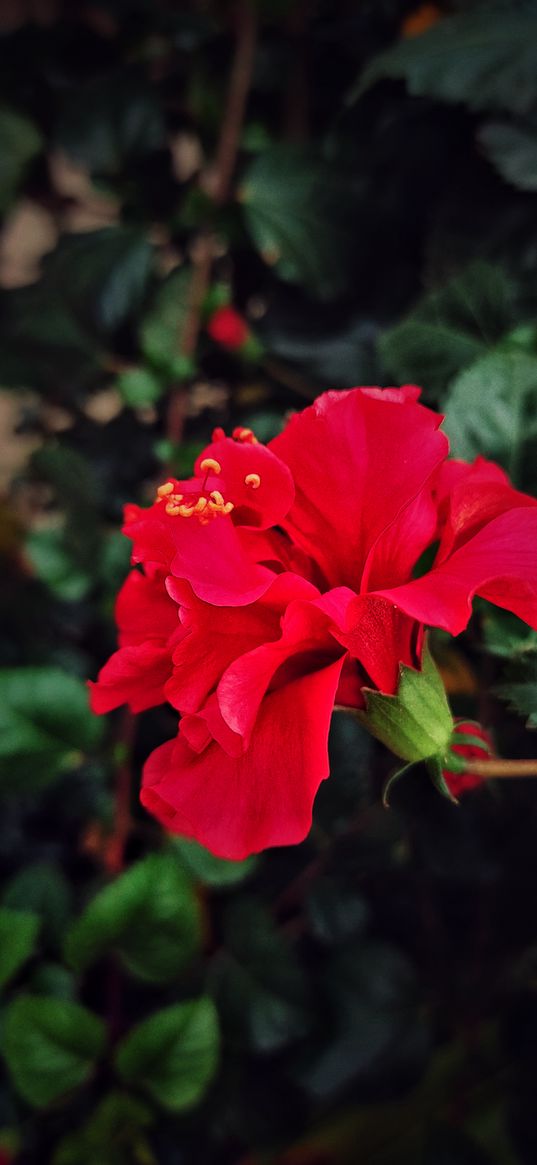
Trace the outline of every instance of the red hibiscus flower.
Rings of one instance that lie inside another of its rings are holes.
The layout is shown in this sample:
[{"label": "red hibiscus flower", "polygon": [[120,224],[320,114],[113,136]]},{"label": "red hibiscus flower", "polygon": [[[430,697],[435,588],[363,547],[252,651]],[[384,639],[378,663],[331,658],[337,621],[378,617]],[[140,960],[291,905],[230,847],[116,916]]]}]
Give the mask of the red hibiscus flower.
[{"label": "red hibiscus flower", "polygon": [[[265,448],[249,430],[238,430],[228,439],[220,429],[196,463],[193,480],[165,482],[150,510],[128,507],[125,530],[133,542],[133,561],[144,568],[129,577],[118,599],[119,650],[105,666],[93,691],[93,708],[101,712],[126,701],[135,711],[167,699],[181,715],[178,736],[154,751],[145,768],[141,801],[168,829],[197,839],[218,855],[238,859],[269,846],[300,842],[309,830],[315,793],[328,772],[327,739],[333,704],[365,712],[370,689],[391,696],[397,692],[402,667],[420,669],[425,626],[433,625],[457,634],[467,625],[475,593],[507,608],[537,628],[537,502],[513,489],[500,469],[480,459],[472,465],[446,461],[449,443],[439,427],[442,418],[418,403],[419,389],[408,385],[401,389],[368,388],[325,393]],[[424,551],[438,541],[433,566],[418,578],[413,576]]]},{"label": "red hibiscus flower", "polygon": [[222,306],[214,312],[207,324],[207,331],[211,338],[223,347],[233,351],[241,348],[246,342],[250,334],[247,323],[239,313],[231,306]]}]

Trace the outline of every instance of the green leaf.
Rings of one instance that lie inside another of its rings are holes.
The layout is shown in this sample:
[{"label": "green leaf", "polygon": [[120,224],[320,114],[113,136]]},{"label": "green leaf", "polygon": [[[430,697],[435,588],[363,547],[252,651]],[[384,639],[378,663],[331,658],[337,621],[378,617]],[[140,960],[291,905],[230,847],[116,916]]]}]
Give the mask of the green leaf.
[{"label": "green leaf", "polygon": [[349,182],[335,172],[333,166],[297,147],[278,145],[265,151],[252,162],[245,175],[240,194],[248,227],[256,246],[265,262],[274,267],[281,278],[300,285],[311,295],[324,301],[337,296],[347,287],[352,265],[352,229],[348,224],[353,195]]},{"label": "green leaf", "polygon": [[537,356],[506,349],[494,351],[476,361],[456,378],[451,387],[445,406],[446,419],[444,427],[450,439],[453,455],[470,461],[479,453],[501,462],[516,480],[522,448],[525,443],[537,435],[536,407],[537,403]]},{"label": "green leaf", "polygon": [[527,727],[532,728],[537,727],[537,650],[532,650],[511,665],[507,672],[508,680],[495,689],[497,694],[508,703],[511,708],[526,719]]},{"label": "green leaf", "polygon": [[390,1074],[390,1061],[397,1063],[407,1045],[412,1049],[426,1038],[423,1020],[418,1014],[419,1000],[413,966],[397,948],[384,943],[368,942],[361,938],[336,949],[325,968],[325,1019],[320,1028],[317,1047],[309,1047],[298,1070],[299,1081],[317,1101],[334,1096],[355,1077],[365,1081],[368,1088],[374,1087],[380,1070],[381,1090]]},{"label": "green leaf", "polygon": [[142,408],[156,403],[160,398],[164,390],[162,382],[152,371],[146,368],[141,367],[129,369],[119,375],[117,383],[118,390],[126,404],[133,408]]},{"label": "green leaf", "polygon": [[489,4],[478,9],[443,18],[433,27],[420,36],[399,40],[394,46],[372,60],[348,98],[353,101],[372,85],[384,78],[403,78],[411,95],[432,97],[448,102],[464,102],[473,110],[496,108],[522,113],[531,107],[537,96],[537,15],[530,5],[518,9],[499,6],[496,14]]},{"label": "green leaf", "polygon": [[82,681],[54,666],[9,668],[0,671],[0,779],[6,787],[17,787],[18,765],[28,774],[28,787],[46,783],[55,777],[60,769],[80,758],[81,754],[94,750],[102,737],[102,724],[90,712],[86,686]]},{"label": "green leaf", "polygon": [[0,338],[0,382],[7,387],[29,387],[43,393],[51,393],[56,400],[58,394],[70,406],[77,393],[84,393],[102,374],[102,356],[93,339],[75,317],[68,302],[64,301],[56,291],[53,295],[42,281],[36,284],[3,293],[1,297],[2,315],[2,328]]},{"label": "green leaf", "polygon": [[165,140],[162,113],[153,89],[133,73],[123,71],[104,76],[100,75],[81,85],[77,92],[70,89],[56,132],[56,143],[72,158],[86,166],[92,173],[112,177],[121,175],[125,168],[163,145]]},{"label": "green leaf", "polygon": [[4,987],[9,980],[13,977],[34,952],[36,940],[39,929],[39,920],[34,914],[11,909],[3,906],[0,909],[0,988]]},{"label": "green leaf", "polygon": [[245,880],[257,866],[257,860],[254,856],[242,861],[233,861],[216,857],[204,847],[192,840],[176,836],[172,841],[172,845],[185,869],[195,880],[205,885],[215,888],[233,886]]},{"label": "green leaf", "polygon": [[61,600],[69,602],[78,602],[85,598],[91,589],[93,581],[91,575],[81,570],[73,560],[66,542],[64,528],[41,529],[31,530],[25,544],[26,552],[38,578],[50,588],[51,592]]},{"label": "green leaf", "polygon": [[19,996],[8,1009],[5,1024],[4,1054],[14,1085],[27,1102],[36,1107],[44,1107],[86,1081],[92,1072],[96,1059],[102,1054],[105,1044],[105,1029],[103,1023],[86,1008],[69,1001],[43,997]]},{"label": "green leaf", "polygon": [[0,106],[0,210],[5,211],[14,196],[30,162],[40,151],[42,147],[41,135],[35,124],[22,114],[6,106]]},{"label": "green leaf", "polygon": [[428,293],[403,321],[382,334],[379,341],[380,354],[388,372],[400,382],[415,382],[423,386],[427,392],[437,395],[444,391],[452,377],[488,350],[511,325],[513,320],[511,284],[500,268],[478,261],[454,278],[444,287]]},{"label": "green leaf", "polygon": [[517,656],[522,656],[529,650],[537,647],[537,632],[512,613],[478,600],[480,608],[480,620],[486,650],[493,655],[510,660]]},{"label": "green leaf", "polygon": [[81,597],[99,579],[104,551],[103,534],[99,511],[102,500],[102,486],[95,468],[85,456],[66,444],[49,442],[36,452],[32,459],[32,469],[37,476],[50,484],[54,491],[55,501],[64,519],[56,534],[58,539],[41,542],[30,539],[31,552],[37,552],[37,561],[52,589],[61,591],[63,599]]},{"label": "green leaf", "polygon": [[485,124],[478,132],[478,139],[485,152],[496,169],[505,180],[520,190],[537,191],[537,126],[528,122],[517,123],[496,121]]},{"label": "green leaf", "polygon": [[180,355],[190,307],[191,271],[187,268],[181,268],[174,271],[161,285],[157,291],[150,310],[145,316],[140,331],[140,342],[143,353],[150,364],[167,378],[181,380],[189,377],[194,369],[192,361]]},{"label": "green leaf", "polygon": [[120,1092],[112,1092],[103,1099],[85,1126],[63,1139],[53,1157],[52,1165],[122,1165],[157,1165],[145,1133],[154,1122],[154,1117],[149,1108],[140,1101]]},{"label": "green leaf", "polygon": [[128,316],[140,307],[153,264],[153,248],[142,231],[135,227],[120,225],[94,231],[63,236],[54,251],[47,256],[43,264],[43,284],[48,293],[56,294],[65,300],[67,309],[79,319],[83,326],[106,332],[115,330]]},{"label": "green leaf", "polygon": [[252,900],[245,899],[231,903],[225,918],[225,934],[226,948],[212,964],[212,986],[230,1043],[268,1054],[273,1053],[305,1035],[311,1025],[307,985],[295,955],[266,912]]},{"label": "green leaf", "polygon": [[39,963],[29,980],[28,989],[33,996],[40,995],[57,998],[61,1000],[76,1000],[76,986],[75,976],[62,964],[48,961]]},{"label": "green leaf", "polygon": [[400,666],[400,678],[396,695],[388,695],[365,687],[366,711],[357,713],[358,718],[373,735],[404,760],[414,762],[445,754],[454,727],[442,680],[426,643],[423,652],[422,667],[419,671],[405,665]]},{"label": "green leaf", "polygon": [[147,1093],[161,1106],[177,1113],[190,1108],[202,1099],[216,1071],[218,1059],[219,1034],[217,1013],[211,1000],[206,996],[188,1002],[170,1006],[154,1014],[134,1028],[120,1045],[116,1057],[117,1071],[128,1085],[138,1087]]},{"label": "green leaf", "polygon": [[137,977],[151,982],[164,983],[177,979],[199,948],[201,925],[200,910],[190,881],[181,868],[175,856],[171,852],[149,855],[99,892],[72,927],[66,941],[66,957],[75,970],[83,970],[107,951],[116,950],[127,969]]},{"label": "green leaf", "polygon": [[41,920],[43,937],[45,941],[57,946],[60,942],[68,924],[72,908],[72,893],[64,875],[59,867],[50,862],[35,862],[25,866],[7,883],[2,899],[4,905],[16,910],[30,911]]},{"label": "green leaf", "polygon": [[326,876],[317,880],[306,901],[307,912],[312,933],[319,942],[328,945],[343,943],[353,936],[364,931],[369,918],[369,910],[366,900],[353,890],[339,884],[335,879]]}]

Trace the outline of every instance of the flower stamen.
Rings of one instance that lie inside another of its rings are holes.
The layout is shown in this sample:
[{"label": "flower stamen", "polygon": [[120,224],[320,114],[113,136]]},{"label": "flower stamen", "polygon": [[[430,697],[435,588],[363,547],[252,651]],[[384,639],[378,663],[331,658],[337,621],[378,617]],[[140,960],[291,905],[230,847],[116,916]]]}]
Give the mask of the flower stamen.
[{"label": "flower stamen", "polygon": [[[201,491],[184,494],[175,492],[173,482],[169,481],[157,488],[156,502],[165,502],[165,511],[167,515],[174,517],[180,516],[186,518],[196,516],[202,525],[206,525],[212,519],[220,515],[225,516],[231,513],[234,508],[234,503],[227,501],[219,490],[214,490],[207,496],[203,491],[207,485],[205,479]],[[207,462],[211,463],[206,473],[206,480],[209,472],[216,472],[213,467],[220,464],[209,458],[201,465],[204,470]]]},{"label": "flower stamen", "polygon": [[261,476],[257,473],[253,472],[246,475],[244,480],[246,485],[251,487],[253,489],[258,489],[261,483]]},{"label": "flower stamen", "polygon": [[236,427],[232,433],[232,437],[240,443],[251,444],[255,444],[259,443],[258,439],[250,428]]},{"label": "flower stamen", "polygon": [[200,468],[203,473],[213,473],[217,475],[221,474],[221,466],[219,462],[215,459],[211,458],[205,458],[200,464]]}]

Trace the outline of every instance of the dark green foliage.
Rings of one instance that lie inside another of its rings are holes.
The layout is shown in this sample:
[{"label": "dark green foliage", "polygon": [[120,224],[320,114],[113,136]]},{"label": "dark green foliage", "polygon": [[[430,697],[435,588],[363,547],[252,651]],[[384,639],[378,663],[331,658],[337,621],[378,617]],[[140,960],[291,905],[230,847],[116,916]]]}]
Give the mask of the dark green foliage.
[{"label": "dark green foliage", "polygon": [[[0,13],[0,483],[1,636],[0,707],[0,1147],[23,1165],[504,1165],[534,1165],[537,1155],[534,1085],[537,1068],[536,933],[531,906],[537,890],[535,781],[499,781],[447,804],[419,764],[391,789],[389,812],[380,803],[394,760],[353,717],[335,714],[330,731],[331,778],[318,790],[312,831],[306,842],[237,863],[217,859],[193,841],[167,837],[138,803],[141,768],[149,752],[177,730],[171,708],[152,709],[133,722],[121,709],[103,722],[90,715],[85,684],[116,646],[112,606],[129,566],[130,544],[119,531],[124,503],[146,504],[171,471],[186,478],[215,426],[250,425],[264,442],[323,389],[417,382],[425,403],[441,411],[456,456],[489,456],[507,468],[518,487],[537,497],[537,7],[534,0],[443,0],[427,32],[407,35],[419,1],[181,3],[169,0],[97,0],[89,4],[35,2]],[[536,756],[537,633],[506,612],[478,600],[475,620],[455,643],[438,634],[433,643],[455,714],[485,720],[500,756]],[[212,313],[224,304],[241,313],[251,336],[246,354],[227,350],[207,333]],[[229,130],[230,78],[234,103],[245,80],[246,105]],[[252,11],[258,29],[250,65]]]},{"label": "dark green foliage", "polygon": [[216,1070],[219,1038],[217,1013],[210,999],[205,997],[169,1007],[157,1012],[134,1028],[118,1048],[116,1062],[119,1074],[127,1084],[138,1087],[152,1097],[159,1106],[178,1113],[195,1105],[203,1095]]},{"label": "dark green foliage", "polygon": [[86,1081],[105,1046],[105,1029],[103,1023],[91,1012],[77,1004],[58,999],[20,995],[10,1006],[5,1019],[5,1056],[9,1070],[18,1089],[28,1103],[37,1107],[45,1106]]},{"label": "dark green foliage", "polygon": [[152,1154],[147,1136],[147,1129],[151,1127],[153,1119],[150,1109],[140,1101],[120,1092],[111,1092],[101,1103],[80,1131],[64,1138],[53,1158],[53,1165],[94,1165],[98,1161],[100,1165],[151,1165],[155,1159]]},{"label": "dark green foliage", "polygon": [[535,650],[529,650],[512,663],[507,673],[506,681],[497,687],[497,693],[520,715],[527,718],[528,727],[537,728],[537,654]]},{"label": "dark green foliage", "polygon": [[472,110],[499,109],[525,113],[537,100],[537,81],[535,77],[535,40],[537,32],[537,15],[532,4],[509,4],[492,2],[443,20],[421,36],[401,41],[369,64],[361,81],[361,90],[384,77],[404,78],[411,94],[417,96],[429,96],[450,102],[464,102]]},{"label": "dark green foliage", "polygon": [[352,191],[348,176],[339,175],[330,163],[289,147],[278,146],[262,152],[246,171],[239,196],[245,209],[247,223],[256,246],[265,262],[274,267],[282,278],[307,288],[309,294],[324,300],[332,298],[344,291],[349,278],[353,244],[349,220]]},{"label": "dark green foliage", "polygon": [[164,125],[161,107],[154,93],[142,75],[137,76],[133,71],[123,70],[89,80],[70,93],[60,114],[54,137],[55,143],[76,161],[86,166],[92,174],[112,179],[120,177],[124,169],[134,162],[141,160],[164,144]]},{"label": "dark green foliage", "polygon": [[[36,788],[53,779],[58,771],[81,760],[84,752],[94,750],[102,736],[102,725],[90,714],[86,689],[82,681],[54,666],[3,669],[0,676],[0,778],[5,789],[20,790],[21,773],[26,788]],[[66,718],[66,707],[70,714]]]},{"label": "dark green foliage", "polygon": [[14,196],[28,166],[32,159],[39,151],[42,144],[40,134],[32,121],[4,105],[0,110],[0,210],[5,210]]},{"label": "dark green foliage", "polygon": [[499,122],[492,121],[484,124],[479,133],[479,139],[487,155],[502,177],[519,189],[531,191],[537,190],[537,128],[533,123]]},{"label": "dark green foliage", "polygon": [[291,948],[277,932],[268,916],[253,902],[245,899],[229,909],[226,919],[226,950],[214,963],[213,988],[228,1038],[232,1043],[267,1054],[278,1050],[296,1041],[310,1029],[312,1018],[308,1006],[306,981]]},{"label": "dark green foliage", "polygon": [[33,953],[39,925],[39,920],[34,914],[17,911],[0,906],[0,948],[2,952],[2,960],[0,968],[0,988],[5,985]]},{"label": "dark green foliage", "polygon": [[388,370],[400,382],[415,379],[432,394],[440,394],[450,379],[487,352],[513,324],[512,288],[502,269],[477,261],[439,289],[428,293],[405,320],[382,334],[379,343],[380,352]]},{"label": "dark green foliage", "polygon": [[84,969],[109,950],[116,950],[130,973],[144,980],[159,983],[177,979],[196,952],[200,937],[200,921],[199,910],[188,878],[184,875],[172,853],[149,855],[98,893],[74,924],[67,937],[66,954],[68,961],[76,970]]}]

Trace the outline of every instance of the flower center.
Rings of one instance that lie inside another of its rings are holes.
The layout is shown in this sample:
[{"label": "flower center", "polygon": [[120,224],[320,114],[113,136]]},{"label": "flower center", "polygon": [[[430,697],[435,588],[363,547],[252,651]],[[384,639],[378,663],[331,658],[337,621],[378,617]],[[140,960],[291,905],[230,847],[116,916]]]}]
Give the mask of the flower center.
[{"label": "flower center", "polygon": [[196,516],[201,524],[205,525],[218,516],[228,515],[234,508],[234,504],[230,501],[226,501],[219,490],[207,490],[207,484],[210,475],[218,475],[222,472],[220,462],[212,458],[206,458],[201,463],[200,469],[205,475],[201,489],[184,493],[177,493],[171,480],[158,487],[156,502],[165,502],[165,512],[171,516],[180,516],[186,518]]}]

